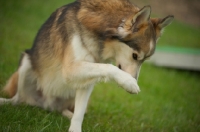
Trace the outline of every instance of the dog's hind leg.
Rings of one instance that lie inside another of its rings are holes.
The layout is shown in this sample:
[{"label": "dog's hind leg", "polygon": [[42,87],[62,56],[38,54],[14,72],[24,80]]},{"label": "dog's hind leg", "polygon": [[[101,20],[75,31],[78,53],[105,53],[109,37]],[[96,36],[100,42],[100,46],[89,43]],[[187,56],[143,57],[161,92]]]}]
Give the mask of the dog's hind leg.
[{"label": "dog's hind leg", "polygon": [[36,96],[35,96],[37,91],[36,90],[36,83],[35,78],[36,78],[33,72],[29,56],[27,53],[24,53],[22,59],[20,66],[17,72],[12,75],[7,84],[5,87],[5,91],[8,91],[13,89],[17,90],[15,92],[14,98],[13,96],[11,99],[0,98],[0,103],[1,105],[7,103],[15,104],[19,103],[24,102],[31,105],[37,105],[38,102],[35,101]]},{"label": "dog's hind leg", "polygon": [[66,118],[72,119],[73,115],[73,114],[70,110],[66,109],[62,111],[62,115],[68,117]]},{"label": "dog's hind leg", "polygon": [[22,60],[21,65],[19,69],[18,89],[17,92],[19,96],[18,98],[18,102],[23,102],[30,105],[34,106],[38,106],[42,107],[42,106],[44,99],[41,91],[37,90],[37,77],[34,71],[33,70],[30,59],[29,55],[26,53],[25,52]]},{"label": "dog's hind leg", "polygon": [[65,101],[65,103],[66,107],[62,110],[62,115],[65,116],[71,120],[73,116],[74,109],[75,105],[75,99],[73,98],[71,99],[67,99],[67,101]]},{"label": "dog's hind leg", "polygon": [[0,98],[0,105],[7,104],[11,103],[12,104],[14,105],[18,103],[18,95],[16,94],[15,96],[9,99],[4,98]]}]

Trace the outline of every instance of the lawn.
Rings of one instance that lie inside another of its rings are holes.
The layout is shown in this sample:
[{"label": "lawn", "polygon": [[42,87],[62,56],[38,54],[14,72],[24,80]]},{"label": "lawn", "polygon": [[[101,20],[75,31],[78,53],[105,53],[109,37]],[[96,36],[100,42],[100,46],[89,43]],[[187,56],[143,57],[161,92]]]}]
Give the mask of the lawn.
[{"label": "lawn", "polygon": [[[88,110],[83,123],[83,132],[196,132],[200,131],[200,72],[179,70],[167,68],[157,67],[147,63],[145,63],[142,67],[139,79],[139,85],[142,91],[137,95],[132,95],[126,92],[121,88],[117,86],[114,82],[104,83],[97,84],[92,94]],[[55,9],[67,3],[66,0],[61,0],[57,1],[49,0],[47,3],[45,0],[35,1],[22,0],[10,1],[0,1],[0,90],[5,85],[6,81],[9,77],[17,68],[20,53],[25,49],[30,48],[37,32],[41,25]],[[24,104],[13,106],[9,104],[0,106],[0,131],[5,132],[58,132],[67,131],[70,124],[70,122],[67,118],[63,117],[57,112],[50,112],[36,107],[28,106]],[[176,21],[174,21],[165,31],[163,36],[159,41],[158,45],[165,45],[195,48],[200,48],[200,28],[195,28],[189,25]],[[1,92],[0,96],[4,96]]]}]

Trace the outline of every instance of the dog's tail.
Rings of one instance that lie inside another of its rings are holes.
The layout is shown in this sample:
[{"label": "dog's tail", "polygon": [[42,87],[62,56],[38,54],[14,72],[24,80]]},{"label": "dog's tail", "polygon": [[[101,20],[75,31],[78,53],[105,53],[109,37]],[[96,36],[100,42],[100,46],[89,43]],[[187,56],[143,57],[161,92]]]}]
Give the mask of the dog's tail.
[{"label": "dog's tail", "polygon": [[3,92],[11,98],[16,94],[18,85],[18,77],[19,75],[17,70],[9,79],[7,83],[3,89]]}]

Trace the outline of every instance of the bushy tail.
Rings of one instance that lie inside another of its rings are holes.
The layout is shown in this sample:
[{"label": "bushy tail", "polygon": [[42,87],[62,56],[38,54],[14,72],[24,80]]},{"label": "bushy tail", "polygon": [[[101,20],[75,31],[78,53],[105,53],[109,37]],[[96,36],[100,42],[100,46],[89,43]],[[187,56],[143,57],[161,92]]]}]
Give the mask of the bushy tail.
[{"label": "bushy tail", "polygon": [[12,98],[16,93],[17,92],[18,80],[18,75],[19,77],[18,71],[14,73],[9,79],[3,90],[3,92],[7,95]]}]

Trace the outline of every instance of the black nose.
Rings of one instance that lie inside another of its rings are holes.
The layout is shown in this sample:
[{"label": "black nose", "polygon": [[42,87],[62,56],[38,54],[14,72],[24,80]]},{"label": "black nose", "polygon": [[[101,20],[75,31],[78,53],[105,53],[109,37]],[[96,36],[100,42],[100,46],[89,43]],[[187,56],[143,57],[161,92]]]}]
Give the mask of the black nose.
[{"label": "black nose", "polygon": [[118,68],[121,69],[122,69],[121,65],[119,63]]},{"label": "black nose", "polygon": [[121,69],[121,65],[119,63],[118,68]]}]

